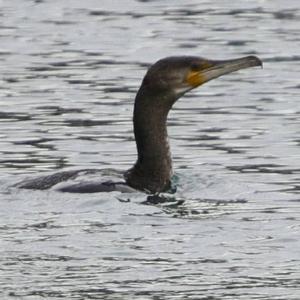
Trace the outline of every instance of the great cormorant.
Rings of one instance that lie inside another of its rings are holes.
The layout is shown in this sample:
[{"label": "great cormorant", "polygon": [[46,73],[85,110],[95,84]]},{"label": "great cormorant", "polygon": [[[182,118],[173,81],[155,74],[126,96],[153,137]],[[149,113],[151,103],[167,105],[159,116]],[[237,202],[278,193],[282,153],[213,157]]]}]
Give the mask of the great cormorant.
[{"label": "great cormorant", "polygon": [[[136,95],[133,115],[134,131],[138,155],[137,160],[133,167],[124,174],[125,182],[84,182],[72,184],[59,189],[66,192],[99,192],[116,190],[125,191],[129,191],[135,189],[144,191],[150,193],[157,193],[166,191],[171,187],[172,167],[172,162],[168,140],[166,123],[168,114],[174,103],[187,92],[217,77],[243,69],[256,66],[262,66],[261,60],[254,56],[249,56],[237,59],[223,60],[211,60],[193,56],[181,56],[177,57],[169,57],[159,60],[149,68]],[[77,170],[75,171],[65,171],[50,175],[28,180],[21,182],[18,186],[22,188],[33,189],[47,189],[63,181],[75,178],[79,173],[86,172],[95,172],[95,170]]]}]

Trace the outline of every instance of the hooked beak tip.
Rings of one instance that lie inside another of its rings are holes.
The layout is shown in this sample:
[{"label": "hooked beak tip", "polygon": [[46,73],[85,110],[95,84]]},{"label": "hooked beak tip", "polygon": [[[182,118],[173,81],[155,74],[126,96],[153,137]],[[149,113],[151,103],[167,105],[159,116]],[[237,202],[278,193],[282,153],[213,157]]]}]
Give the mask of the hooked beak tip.
[{"label": "hooked beak tip", "polygon": [[261,66],[259,67],[263,68],[263,63],[261,59],[260,59],[256,56],[248,56],[249,61],[253,61],[253,66]]}]

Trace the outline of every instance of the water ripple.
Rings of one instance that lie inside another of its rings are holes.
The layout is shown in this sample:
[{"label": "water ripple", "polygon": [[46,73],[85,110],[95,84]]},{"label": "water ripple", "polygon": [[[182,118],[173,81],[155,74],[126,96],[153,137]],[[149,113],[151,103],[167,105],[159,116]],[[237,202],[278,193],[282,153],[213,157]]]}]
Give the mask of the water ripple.
[{"label": "water ripple", "polygon": [[[299,254],[300,188],[299,143],[299,11],[299,1],[248,1],[244,3],[217,1],[180,0],[170,5],[170,1],[120,1],[117,6],[111,1],[23,1],[12,0],[2,3],[0,15],[1,62],[0,113],[0,199],[0,248],[1,294],[2,299],[182,299],[214,300],[219,299],[299,300]],[[132,114],[134,97],[146,70],[157,59],[170,55],[198,55],[210,58],[223,59],[250,54],[256,54],[264,60],[264,70],[247,70],[216,80],[188,94],[175,105],[169,117],[169,133],[172,150],[177,192],[171,195],[151,196],[140,193],[111,193],[80,195],[58,192],[54,190],[34,191],[17,189],[14,184],[24,179],[63,170],[66,177],[81,169],[98,169],[90,178],[120,176],[136,161],[136,152],[132,130]]]}]

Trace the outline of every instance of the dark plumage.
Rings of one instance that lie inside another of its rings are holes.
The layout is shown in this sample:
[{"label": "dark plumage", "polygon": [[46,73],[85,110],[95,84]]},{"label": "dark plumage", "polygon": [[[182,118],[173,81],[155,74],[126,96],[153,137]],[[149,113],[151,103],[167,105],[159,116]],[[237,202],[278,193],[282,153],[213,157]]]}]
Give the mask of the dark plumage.
[{"label": "dark plumage", "polygon": [[[256,56],[250,56],[238,59],[219,61],[209,60],[197,57],[187,56],[181,57],[170,57],[160,60],[150,67],[144,78],[135,100],[133,121],[134,125],[134,131],[137,147],[138,157],[134,166],[125,173],[126,184],[132,188],[145,191],[151,193],[157,193],[168,190],[171,184],[172,170],[172,163],[168,139],[166,124],[168,114],[174,103],[188,91],[201,85],[208,81],[223,75],[242,69],[257,66],[262,66],[262,62]],[[87,172],[95,172],[95,170],[84,170],[80,171],[72,171],[62,172],[23,182],[18,187],[33,189],[46,189],[62,181],[76,177],[78,173]],[[73,192],[93,192],[110,191],[116,189],[124,191],[125,183],[83,182],[84,183],[74,184],[63,188],[62,191]]]}]

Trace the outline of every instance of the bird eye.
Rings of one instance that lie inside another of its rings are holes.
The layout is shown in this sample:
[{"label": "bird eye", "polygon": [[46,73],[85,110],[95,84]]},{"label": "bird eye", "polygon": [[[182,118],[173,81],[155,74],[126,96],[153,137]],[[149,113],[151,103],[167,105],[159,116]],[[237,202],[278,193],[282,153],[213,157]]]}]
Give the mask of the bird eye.
[{"label": "bird eye", "polygon": [[201,66],[197,63],[192,63],[190,67],[191,71],[199,71],[200,67]]}]

